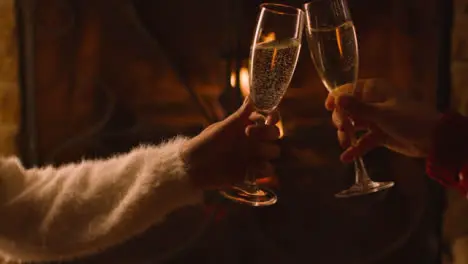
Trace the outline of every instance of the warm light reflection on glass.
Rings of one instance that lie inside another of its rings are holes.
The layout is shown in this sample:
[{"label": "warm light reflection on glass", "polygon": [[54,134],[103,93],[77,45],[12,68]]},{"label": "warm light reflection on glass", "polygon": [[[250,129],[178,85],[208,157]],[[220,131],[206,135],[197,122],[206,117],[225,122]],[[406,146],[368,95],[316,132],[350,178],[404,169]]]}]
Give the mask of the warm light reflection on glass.
[{"label": "warm light reflection on glass", "polygon": [[[239,72],[240,74],[240,90],[243,97],[249,96],[250,92],[250,85],[249,72],[247,67],[242,67]],[[280,132],[280,138],[284,138],[284,130],[282,121],[281,120],[275,125],[279,128]],[[231,74],[230,81],[232,87],[235,88],[236,86],[236,73],[234,70]]]},{"label": "warm light reflection on glass", "polygon": [[264,178],[260,179],[257,179],[256,182],[257,184],[275,188],[279,187],[279,181],[277,177],[275,176],[271,176],[269,177]]}]

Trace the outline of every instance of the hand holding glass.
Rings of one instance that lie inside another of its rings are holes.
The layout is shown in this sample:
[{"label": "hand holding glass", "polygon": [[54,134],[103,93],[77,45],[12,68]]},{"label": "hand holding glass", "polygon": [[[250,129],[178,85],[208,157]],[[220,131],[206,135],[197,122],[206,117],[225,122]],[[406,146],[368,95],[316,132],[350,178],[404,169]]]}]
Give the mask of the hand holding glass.
[{"label": "hand holding glass", "polygon": [[[306,18],[306,30],[308,43],[311,55],[316,69],[324,85],[331,93],[336,92],[335,89],[346,84],[351,84],[355,89],[358,76],[359,56],[357,39],[355,29],[347,4],[346,0],[315,0],[304,5]],[[336,197],[342,198],[368,194],[390,188],[395,184],[392,182],[374,182],[369,177],[362,158],[360,158],[354,161],[355,169],[355,184],[348,189],[336,194]],[[354,143],[356,141],[354,132],[350,137]]]},{"label": "hand holding glass", "polygon": [[[251,89],[249,98],[252,102],[257,112],[266,117],[276,109],[287,90],[291,81],[299,56],[301,46],[303,23],[303,11],[299,9],[284,5],[278,4],[262,4],[260,13],[258,19],[250,56],[250,85]],[[254,206],[267,206],[275,204],[277,200],[276,194],[272,191],[266,188],[257,185],[255,175],[252,171],[248,171],[244,183],[234,186],[230,189],[220,192],[223,196],[234,201]]]}]

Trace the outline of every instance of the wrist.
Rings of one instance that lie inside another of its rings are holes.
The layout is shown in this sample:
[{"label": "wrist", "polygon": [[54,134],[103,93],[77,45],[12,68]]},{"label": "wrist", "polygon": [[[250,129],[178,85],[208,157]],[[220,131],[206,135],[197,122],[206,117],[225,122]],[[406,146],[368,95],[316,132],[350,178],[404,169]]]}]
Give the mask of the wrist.
[{"label": "wrist", "polygon": [[180,150],[180,157],[184,167],[186,173],[186,177],[191,186],[198,189],[203,189],[201,184],[199,182],[199,177],[196,175],[199,175],[197,167],[196,156],[194,153],[197,143],[196,137],[187,140],[181,145]]}]

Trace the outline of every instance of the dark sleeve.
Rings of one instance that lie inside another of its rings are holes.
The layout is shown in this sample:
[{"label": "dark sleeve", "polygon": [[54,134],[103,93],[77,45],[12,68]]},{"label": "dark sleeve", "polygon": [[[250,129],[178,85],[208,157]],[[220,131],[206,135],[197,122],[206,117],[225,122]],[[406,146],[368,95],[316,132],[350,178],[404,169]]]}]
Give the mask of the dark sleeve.
[{"label": "dark sleeve", "polygon": [[439,121],[434,131],[433,138],[433,143],[430,154],[427,159],[426,167],[426,171],[429,176],[445,186],[458,189],[465,197],[468,193],[468,118],[457,113],[446,113]]}]

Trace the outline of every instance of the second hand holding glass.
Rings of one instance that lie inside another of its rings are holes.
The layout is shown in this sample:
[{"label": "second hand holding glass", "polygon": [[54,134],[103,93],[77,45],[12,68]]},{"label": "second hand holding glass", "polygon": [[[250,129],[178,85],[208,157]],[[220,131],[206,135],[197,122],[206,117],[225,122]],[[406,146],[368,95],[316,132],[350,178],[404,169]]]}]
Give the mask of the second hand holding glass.
[{"label": "second hand holding glass", "polygon": [[[276,109],[280,103],[289,86],[298,61],[301,45],[304,15],[302,10],[285,5],[277,4],[262,4],[260,13],[258,19],[250,56],[250,85],[251,89],[249,98],[252,102],[257,112],[266,117]],[[237,202],[254,206],[268,206],[277,203],[277,197],[275,193],[267,188],[259,186],[256,182],[256,175],[250,169],[247,173],[244,183],[236,185],[229,189],[221,191],[222,196]]]},{"label": "second hand holding glass", "polygon": [[[347,5],[346,0],[314,0],[304,5],[306,16],[306,30],[308,43],[311,55],[316,69],[324,85],[331,93],[354,92],[358,78],[359,59],[357,38],[354,25]],[[348,189],[334,195],[339,198],[343,198],[368,194],[384,190],[392,187],[395,182],[375,182],[371,180],[361,157],[354,161],[355,169],[355,184]],[[338,88],[346,84],[351,84],[354,91],[342,91]],[[354,145],[356,140],[354,132],[350,136]]]}]

